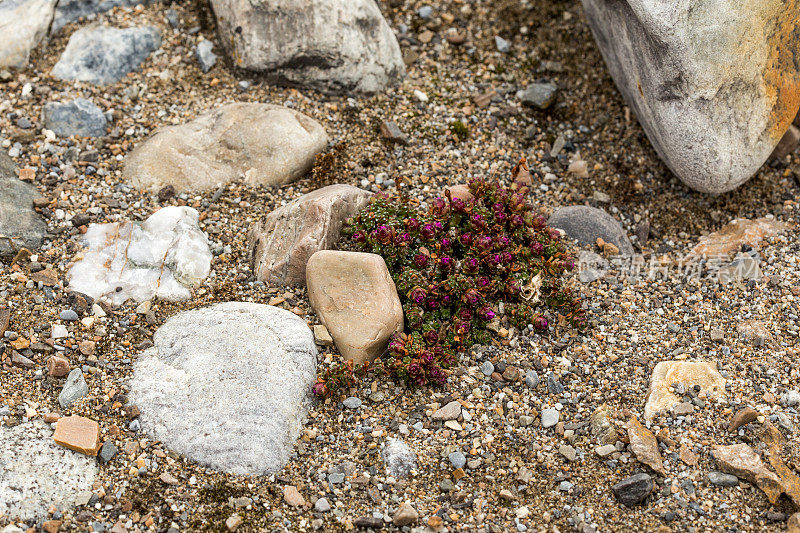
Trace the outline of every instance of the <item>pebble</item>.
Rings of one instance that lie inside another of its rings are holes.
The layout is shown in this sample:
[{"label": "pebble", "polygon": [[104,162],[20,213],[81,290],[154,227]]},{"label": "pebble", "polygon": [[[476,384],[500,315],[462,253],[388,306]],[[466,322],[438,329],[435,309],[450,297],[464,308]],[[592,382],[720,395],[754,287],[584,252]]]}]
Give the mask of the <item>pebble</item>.
[{"label": "pebble", "polygon": [[458,469],[464,467],[466,463],[466,456],[460,451],[456,451],[449,454],[448,458],[454,468]]},{"label": "pebble", "polygon": [[535,389],[540,384],[540,379],[538,374],[535,370],[531,370],[526,373],[525,378],[525,382],[527,386],[531,389]]},{"label": "pebble", "polygon": [[552,408],[542,410],[541,416],[541,424],[543,428],[549,428],[555,426],[559,422],[560,414],[557,410]]},{"label": "pebble", "polygon": [[499,36],[495,36],[495,43],[498,51],[502,53],[508,53],[510,50],[510,43],[506,40]]},{"label": "pebble", "polygon": [[564,387],[552,372],[549,372],[547,378],[547,383],[548,391],[552,394],[560,394],[564,391]]},{"label": "pebble", "polygon": [[737,477],[734,475],[721,472],[717,471],[712,471],[708,473],[708,478],[711,483],[718,486],[731,487],[738,486],[739,482]]},{"label": "pebble", "polygon": [[415,523],[419,520],[419,514],[415,508],[410,503],[404,502],[398,508],[392,518],[392,522],[395,526],[400,527],[409,526]]},{"label": "pebble", "polygon": [[484,361],[481,365],[480,369],[483,374],[488,377],[492,375],[494,373],[495,369],[494,365],[489,361]]},{"label": "pebble", "polygon": [[343,401],[343,404],[346,408],[351,409],[357,409],[362,406],[362,402],[359,398],[355,397],[349,397]]},{"label": "pebble", "polygon": [[315,511],[322,513],[327,512],[331,510],[331,506],[326,498],[320,498],[315,502],[314,507]]},{"label": "pebble", "polygon": [[69,321],[76,321],[79,319],[78,314],[73,310],[69,309],[61,312],[60,312],[59,316],[62,320]]},{"label": "pebble", "polygon": [[88,394],[88,386],[86,382],[81,369],[77,368],[70,372],[64,385],[58,397],[59,404],[62,408],[66,408],[79,399]]},{"label": "pebble", "polygon": [[624,479],[612,487],[612,491],[615,496],[620,502],[629,507],[635,506],[645,500],[655,487],[651,476],[645,473],[639,473]]},{"label": "pebble", "polygon": [[461,414],[462,405],[457,401],[453,401],[434,412],[431,418],[434,420],[445,421],[456,420]]},{"label": "pebble", "polygon": [[576,450],[572,446],[566,445],[561,445],[558,450],[561,455],[565,457],[569,461],[574,463],[577,459],[577,454]]}]

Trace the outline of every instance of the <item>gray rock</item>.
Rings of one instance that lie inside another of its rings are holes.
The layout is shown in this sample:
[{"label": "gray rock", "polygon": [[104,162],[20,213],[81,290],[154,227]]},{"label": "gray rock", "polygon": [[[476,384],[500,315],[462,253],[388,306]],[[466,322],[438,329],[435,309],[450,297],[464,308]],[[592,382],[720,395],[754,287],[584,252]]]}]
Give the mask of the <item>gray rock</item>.
[{"label": "gray rock", "polygon": [[407,477],[413,470],[417,468],[417,460],[416,455],[413,451],[404,441],[394,438],[388,438],[386,444],[382,450],[381,455],[387,470],[388,474],[398,479]]},{"label": "gray rock", "polygon": [[115,7],[132,7],[138,4],[149,4],[157,0],[58,0],[58,4],[55,11],[55,15],[52,22],[51,33],[55,33],[64,26],[81,18],[94,18],[95,15],[105,12]]},{"label": "gray rock", "polygon": [[738,486],[739,482],[738,478],[734,475],[721,472],[717,471],[711,471],[708,475],[709,481],[714,485],[728,487],[733,487]]},{"label": "gray rock", "polygon": [[101,462],[106,463],[112,460],[114,456],[118,453],[118,449],[111,440],[106,440],[102,446],[98,454],[98,457]]},{"label": "gray rock", "polygon": [[602,210],[587,206],[570,206],[557,209],[547,222],[550,227],[561,229],[570,237],[584,245],[590,246],[595,244],[598,237],[602,238],[605,242],[613,243],[620,251],[621,255],[630,256],[634,254],[631,242],[619,222]]},{"label": "gray rock", "polygon": [[254,303],[228,302],[179,313],[168,320],[153,336],[154,346],[143,352],[136,363],[130,385],[129,400],[139,407],[142,430],[190,460],[227,472],[245,475],[259,475],[280,470],[286,463],[297,439],[310,401],[310,390],[316,379],[316,349],[312,333],[303,319],[286,310]]},{"label": "gray rock", "polygon": [[329,483],[335,485],[342,484],[345,479],[345,474],[342,472],[333,472],[328,475],[328,479]]},{"label": "gray rock", "polygon": [[552,372],[549,372],[547,378],[547,385],[548,391],[552,394],[560,394],[564,391],[564,387],[561,383]]},{"label": "gray rock", "polygon": [[343,402],[343,404],[346,408],[351,409],[355,409],[359,408],[362,404],[362,402],[359,398],[355,397],[347,397]]},{"label": "gray rock", "polygon": [[45,37],[53,16],[56,0],[5,0],[0,2],[0,34],[4,35],[0,43],[0,68],[10,67],[20,69],[27,65],[30,53]]},{"label": "gray rock", "polygon": [[612,486],[612,492],[619,501],[628,507],[632,507],[640,503],[652,492],[654,485],[652,477],[645,473],[640,473],[624,479],[618,483]]},{"label": "gray rock", "polygon": [[207,40],[203,40],[195,47],[195,54],[203,72],[206,73],[216,64],[217,59],[217,55],[213,53],[213,43]]},{"label": "gray rock", "polygon": [[320,498],[315,502],[314,507],[315,511],[323,513],[331,510],[331,506],[326,498]]},{"label": "gray rock", "polygon": [[466,456],[460,451],[456,451],[449,454],[448,458],[453,467],[457,469],[465,467],[466,461]]},{"label": "gray rock", "polygon": [[265,0],[258,2],[243,2],[236,0],[212,0],[211,4],[215,13],[221,42],[238,67],[263,72],[269,81],[311,87],[327,92],[377,92],[405,76],[405,68],[396,38],[373,0],[353,0],[345,3],[335,0]]},{"label": "gray rock", "polygon": [[493,364],[489,361],[486,361],[481,364],[480,369],[482,373],[486,376],[491,376],[495,369]]},{"label": "gray rock", "polygon": [[40,247],[47,232],[47,225],[35,211],[32,203],[34,199],[40,197],[38,190],[30,184],[20,181],[13,161],[8,157],[4,151],[0,150],[0,259],[11,259],[22,246],[33,251]]},{"label": "gray rock", "polygon": [[180,21],[179,16],[177,12],[174,8],[169,8],[166,12],[166,17],[171,27],[176,29],[180,27]]},{"label": "gray rock", "polygon": [[88,386],[80,368],[75,368],[70,372],[62,389],[58,397],[59,405],[64,409],[79,399],[88,394]]},{"label": "gray rock", "polygon": [[51,102],[46,104],[43,110],[44,120],[46,128],[51,130],[59,136],[66,137],[74,135],[92,137],[105,136],[107,124],[106,117],[102,110],[92,102],[81,97],[69,103],[59,103]]},{"label": "gray rock", "polygon": [[134,27],[122,29],[103,26],[83,28],[73,33],[61,57],[52,70],[52,75],[59,79],[79,81],[100,85],[113,83],[121,79],[127,74],[136,70],[147,57],[161,45],[161,36],[159,30],[153,27]]},{"label": "gray rock", "polygon": [[79,317],[75,311],[70,309],[66,309],[68,310],[61,311],[59,314],[59,318],[66,321],[77,321]]},{"label": "gray rock", "polygon": [[15,517],[28,521],[46,519],[49,506],[54,506],[62,512],[72,508],[88,492],[91,496],[92,486],[98,473],[97,463],[93,458],[70,450],[56,444],[52,438],[53,432],[45,423],[37,421],[9,427],[0,427],[0,515],[8,519]]},{"label": "gray rock", "polygon": [[518,93],[518,97],[523,104],[538,108],[543,110],[548,108],[555,102],[558,91],[558,86],[552,83],[543,82],[545,83],[534,83],[529,85],[525,90]]},{"label": "gray rock", "polygon": [[800,102],[797,91],[785,89],[798,85],[797,49],[799,45],[797,31],[797,6],[795,2],[737,2],[720,5],[708,0],[685,2],[664,2],[660,0],[582,0],[589,24],[614,80],[662,159],[685,184],[702,192],[719,193],[731,190],[748,180],[769,156],[796,115]]},{"label": "gray rock", "polygon": [[495,36],[495,42],[497,50],[502,53],[508,53],[510,50],[510,43],[503,38],[499,36]]},{"label": "gray rock", "polygon": [[781,404],[788,407],[792,407],[800,405],[800,391],[794,390],[789,390],[781,396],[780,400]]},{"label": "gray rock", "polygon": [[575,448],[571,446],[567,445],[561,445],[558,450],[560,454],[570,462],[575,462],[577,459],[577,452]]},{"label": "gray rock", "polygon": [[541,416],[541,423],[543,428],[549,428],[554,426],[558,423],[560,416],[560,412],[552,408],[542,409]]},{"label": "gray rock", "polygon": [[529,388],[534,389],[539,386],[540,380],[538,373],[534,370],[531,370],[526,373],[525,378],[525,383]]}]

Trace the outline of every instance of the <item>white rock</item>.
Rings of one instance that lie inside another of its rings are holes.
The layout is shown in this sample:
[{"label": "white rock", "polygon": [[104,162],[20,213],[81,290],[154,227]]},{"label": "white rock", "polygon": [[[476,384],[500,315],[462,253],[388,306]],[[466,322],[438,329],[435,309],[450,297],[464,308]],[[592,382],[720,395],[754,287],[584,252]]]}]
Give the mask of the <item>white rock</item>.
[{"label": "white rock", "polygon": [[653,0],[582,0],[588,21],[614,80],[662,159],[685,184],[702,192],[722,193],[733,189],[749,179],[769,156],[792,122],[800,106],[800,72],[797,59],[799,42],[797,28],[798,1],[745,1],[689,0],[675,1]]},{"label": "white rock", "polygon": [[90,225],[84,239],[88,247],[82,258],[69,270],[70,289],[90,296],[95,299],[106,299],[117,306],[130,298],[140,302],[156,297],[172,301],[187,300],[191,295],[191,289],[199,284],[209,275],[212,256],[206,235],[199,229],[197,211],[188,207],[169,206],[159,210],[142,223],[122,222]]},{"label": "white rock", "polygon": [[71,451],[56,444],[52,437],[53,431],[42,422],[34,422],[0,428],[0,517],[27,520],[37,520],[47,517],[47,509],[53,505],[63,512],[75,505],[81,492],[90,490],[98,472],[96,461],[91,457]]},{"label": "white rock", "polygon": [[316,351],[313,336],[305,321],[290,312],[275,307],[251,303],[227,302],[204,308],[183,312],[169,319],[154,335],[154,346],[143,353],[136,364],[130,386],[130,399],[140,410],[143,430],[175,451],[204,465],[235,474],[259,475],[280,470],[288,460],[306,414],[312,386],[316,379]]},{"label": "white rock", "polygon": [[404,77],[405,68],[397,39],[373,0],[261,0],[257,2],[236,0],[211,0],[216,17],[220,40],[237,67],[265,72],[269,79],[285,83],[305,85],[329,92],[376,92]]},{"label": "white rock", "polygon": [[27,65],[30,53],[46,35],[50,24],[53,18],[56,0],[5,0],[0,2],[0,33],[3,37],[0,41],[0,67],[22,68]]},{"label": "white rock", "polygon": [[293,181],[307,172],[313,165],[317,154],[326,147],[328,137],[324,129],[318,122],[299,112],[280,106],[256,103],[231,103],[205,113],[185,124],[165,127],[137,147],[126,159],[123,174],[134,186],[155,191],[166,185],[171,185],[178,191],[196,191],[213,190],[243,176],[248,185],[278,186]]}]

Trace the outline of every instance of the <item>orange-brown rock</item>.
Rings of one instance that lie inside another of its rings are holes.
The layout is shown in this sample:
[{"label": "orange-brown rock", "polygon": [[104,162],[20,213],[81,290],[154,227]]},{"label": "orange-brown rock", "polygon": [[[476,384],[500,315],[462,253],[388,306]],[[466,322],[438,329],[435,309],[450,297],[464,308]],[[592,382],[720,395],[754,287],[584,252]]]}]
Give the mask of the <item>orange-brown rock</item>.
[{"label": "orange-brown rock", "polygon": [[72,415],[72,416],[60,418],[57,423],[53,437],[56,443],[72,450],[91,456],[96,456],[100,447],[100,431],[98,423],[82,416]]},{"label": "orange-brown rock", "polygon": [[315,253],[308,262],[306,276],[310,303],[328,330],[342,356],[357,363],[374,360],[386,349],[391,335],[403,329],[403,310],[393,281],[382,256],[367,253],[325,250]]},{"label": "orange-brown rock", "polygon": [[55,377],[61,377],[65,376],[69,373],[70,369],[70,365],[68,360],[61,357],[55,356],[51,356],[47,362],[48,375]]},{"label": "orange-brown rock", "polygon": [[701,258],[726,258],[740,249],[742,245],[747,244],[757,248],[763,240],[778,234],[784,229],[784,225],[772,217],[765,217],[757,219],[736,219],[729,223],[719,230],[701,238],[696,246],[689,252],[688,257]]}]

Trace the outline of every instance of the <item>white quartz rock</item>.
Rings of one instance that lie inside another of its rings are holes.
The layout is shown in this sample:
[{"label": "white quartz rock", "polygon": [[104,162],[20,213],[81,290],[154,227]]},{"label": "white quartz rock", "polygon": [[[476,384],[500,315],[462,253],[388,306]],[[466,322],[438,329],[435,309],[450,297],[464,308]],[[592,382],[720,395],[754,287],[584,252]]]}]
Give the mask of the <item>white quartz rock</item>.
[{"label": "white quartz rock", "polygon": [[209,275],[212,256],[207,237],[200,229],[198,223],[199,216],[197,210],[187,207],[169,206],[159,210],[142,223],[122,222],[90,225],[85,236],[85,241],[88,247],[82,259],[75,264],[69,272],[70,289],[90,296],[96,299],[106,299],[117,306],[130,298],[138,301],[148,300],[154,297],[174,301],[187,300],[191,295],[191,289],[199,285]]}]

